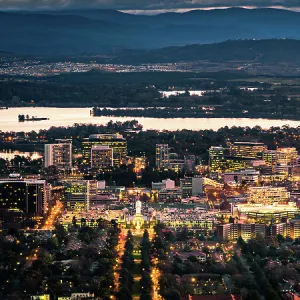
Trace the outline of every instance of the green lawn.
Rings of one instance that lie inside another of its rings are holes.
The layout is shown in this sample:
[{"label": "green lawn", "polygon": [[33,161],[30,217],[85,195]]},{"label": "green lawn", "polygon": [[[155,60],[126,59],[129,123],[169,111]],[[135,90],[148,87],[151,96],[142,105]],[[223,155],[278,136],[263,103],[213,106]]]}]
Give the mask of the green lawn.
[{"label": "green lawn", "polygon": [[140,264],[141,255],[140,252],[134,252],[137,250],[139,250],[139,246],[142,238],[142,235],[134,235],[134,251],[133,256],[134,256],[135,263],[133,271],[134,282],[133,287],[133,299],[140,296],[140,279],[141,275]]}]

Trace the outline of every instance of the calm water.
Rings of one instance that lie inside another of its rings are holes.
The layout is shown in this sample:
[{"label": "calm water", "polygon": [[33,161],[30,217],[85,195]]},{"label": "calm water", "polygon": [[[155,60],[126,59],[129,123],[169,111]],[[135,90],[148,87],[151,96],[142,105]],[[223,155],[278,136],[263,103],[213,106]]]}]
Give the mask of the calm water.
[{"label": "calm water", "polygon": [[[167,119],[134,117],[94,117],[90,116],[90,108],[13,108],[6,110],[0,110],[0,131],[29,131],[33,130],[37,131],[41,129],[47,129],[53,126],[71,126],[75,123],[105,124],[111,120],[116,121],[123,121],[135,119],[144,126],[144,129],[169,130],[175,130],[188,129],[192,130],[211,129],[217,130],[218,129],[225,126],[246,126],[253,127],[257,125],[261,126],[263,128],[268,128],[274,126],[279,126],[288,125],[292,127],[300,126],[300,121],[282,120],[254,119],[240,118],[242,119],[226,118],[215,118],[201,119],[189,118],[183,119],[179,118],[173,119]],[[27,114],[31,116],[46,117],[51,120],[34,122],[30,121],[18,123],[18,114]]]}]

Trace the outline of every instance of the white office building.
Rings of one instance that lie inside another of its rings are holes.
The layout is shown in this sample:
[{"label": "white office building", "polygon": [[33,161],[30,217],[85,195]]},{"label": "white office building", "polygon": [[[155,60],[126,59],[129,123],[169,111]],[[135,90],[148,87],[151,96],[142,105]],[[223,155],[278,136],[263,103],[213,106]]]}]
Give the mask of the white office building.
[{"label": "white office building", "polygon": [[45,144],[44,149],[45,150],[44,155],[44,165],[45,167],[54,166],[58,168],[59,169],[68,169],[72,168],[72,143],[69,141],[61,141],[60,143],[54,144]]}]

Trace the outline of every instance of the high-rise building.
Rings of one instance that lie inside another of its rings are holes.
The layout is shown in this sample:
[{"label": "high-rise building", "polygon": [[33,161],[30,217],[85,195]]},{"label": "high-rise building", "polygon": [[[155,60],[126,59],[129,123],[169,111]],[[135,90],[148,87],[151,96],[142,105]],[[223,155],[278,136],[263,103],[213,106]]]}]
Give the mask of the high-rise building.
[{"label": "high-rise building", "polygon": [[97,194],[98,182],[90,180],[77,180],[73,181],[64,181],[65,190],[64,197],[65,206],[66,210],[85,211],[89,210],[92,198],[96,198]]},{"label": "high-rise building", "polygon": [[32,215],[36,214],[41,215],[47,212],[48,208],[49,196],[50,191],[48,186],[45,180],[41,180],[29,179],[24,180],[21,176],[17,176],[14,173],[14,176],[10,176],[7,180],[0,180],[0,209],[7,210],[16,209],[21,211],[25,214]]},{"label": "high-rise building", "polygon": [[257,142],[234,142],[230,147],[230,152],[231,156],[238,157],[248,158],[257,159],[261,159],[263,156],[263,152],[268,149],[267,148],[265,144]]},{"label": "high-rise building", "polygon": [[113,149],[112,149],[108,146],[93,145],[91,151],[91,167],[92,169],[96,169],[103,170],[111,168],[113,165]]},{"label": "high-rise building", "polygon": [[118,167],[125,161],[127,153],[127,141],[122,135],[118,134],[94,134],[90,135],[88,139],[84,139],[82,143],[83,153],[83,163],[87,165],[91,165],[91,151],[92,147],[96,145],[101,146],[108,146],[113,152],[113,166]]},{"label": "high-rise building", "polygon": [[45,167],[54,166],[58,168],[59,169],[68,169],[72,168],[72,144],[70,140],[59,140],[59,143],[55,144],[45,144],[44,149],[45,150],[44,155],[44,165]]},{"label": "high-rise building", "polygon": [[156,166],[157,168],[161,168],[168,169],[169,165],[169,148],[168,144],[156,144]]},{"label": "high-rise building", "polygon": [[248,191],[248,203],[265,204],[265,205],[282,202],[283,203],[288,202],[290,199],[290,194],[285,187],[284,187],[262,186],[264,187],[250,187]]},{"label": "high-rise building", "polygon": [[225,158],[226,150],[228,149],[221,147],[216,147],[212,146],[209,150],[209,160],[210,172],[221,172],[224,170],[225,162]]}]

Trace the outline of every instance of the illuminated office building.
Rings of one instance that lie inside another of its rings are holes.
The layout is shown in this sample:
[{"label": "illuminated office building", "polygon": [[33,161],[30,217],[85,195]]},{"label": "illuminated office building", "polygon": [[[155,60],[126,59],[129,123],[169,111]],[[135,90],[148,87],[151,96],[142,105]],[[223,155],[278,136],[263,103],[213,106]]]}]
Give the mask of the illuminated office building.
[{"label": "illuminated office building", "polygon": [[300,238],[300,219],[293,219],[289,221],[289,236],[294,239]]},{"label": "illuminated office building", "polygon": [[210,172],[214,173],[233,172],[239,170],[251,168],[253,164],[254,159],[249,157],[235,156],[233,156],[229,155],[229,150],[228,148],[218,147],[211,147],[209,150],[209,160]]},{"label": "illuminated office building", "polygon": [[168,169],[171,170],[172,170],[177,173],[181,173],[184,169],[186,164],[185,165],[185,160],[183,159],[171,159],[169,160]]},{"label": "illuminated office building", "polygon": [[294,165],[292,168],[292,176],[295,178],[299,179],[300,175],[300,165]]},{"label": "illuminated office building", "polygon": [[204,179],[201,177],[186,177],[180,180],[180,186],[182,193],[182,197],[183,199],[188,198],[192,196],[198,196],[202,194],[203,192],[203,183]]},{"label": "illuminated office building", "polygon": [[286,189],[285,187],[284,187],[262,186],[264,187],[250,187],[248,191],[248,203],[265,204],[267,205],[270,204],[283,202],[282,203],[288,202],[290,199],[290,194]]},{"label": "illuminated office building", "polygon": [[298,163],[298,153],[296,149],[297,148],[277,148],[277,164],[288,165],[297,165]]},{"label": "illuminated office building", "polygon": [[141,178],[142,176],[142,171],[145,170],[146,166],[148,165],[146,156],[141,156],[143,157],[135,157],[134,164],[134,172],[136,173],[138,178]]},{"label": "illuminated office building", "polygon": [[181,202],[182,197],[182,193],[180,188],[176,188],[165,188],[158,191],[158,201],[161,202],[173,203],[176,202]]},{"label": "illuminated office building", "polygon": [[251,158],[240,157],[236,157],[226,156],[223,163],[223,171],[229,172],[233,172],[239,170],[251,168],[253,164],[253,159]]},{"label": "illuminated office building", "polygon": [[239,217],[240,219],[247,220],[252,222],[268,224],[275,223],[280,223],[284,219],[293,219],[299,212],[299,211],[295,204],[290,202],[287,206],[286,204],[280,205],[275,205],[253,204],[238,204],[232,207],[232,215],[235,217]]},{"label": "illuminated office building", "polygon": [[220,240],[224,241],[228,241],[237,240],[240,236],[244,240],[246,241],[254,237],[259,234],[264,238],[267,234],[267,227],[265,224],[251,223],[230,223],[226,224],[218,224],[217,227],[217,236]]},{"label": "illuminated office building", "polygon": [[274,167],[277,163],[277,151],[275,150],[265,150],[263,153],[263,159],[266,163],[266,164],[272,168],[272,171],[274,171]]},{"label": "illuminated office building", "polygon": [[225,183],[229,183],[233,182],[238,183],[253,184],[257,184],[259,180],[259,175],[260,175],[259,171],[252,169],[246,170],[248,169],[244,170],[241,170],[232,172],[224,173],[223,178],[223,179]]},{"label": "illuminated office building", "polygon": [[288,236],[294,239],[300,238],[300,219],[298,218],[293,219],[287,220],[287,222],[285,222],[274,224],[271,225],[271,235],[276,237],[279,234],[285,237],[289,237]]},{"label": "illuminated office building", "polygon": [[109,146],[105,146],[93,145],[91,151],[91,168],[94,169],[103,170],[111,168],[113,165],[113,150]]},{"label": "illuminated office building", "polygon": [[73,211],[85,211],[89,210],[90,206],[90,202],[97,197],[97,192],[98,182],[90,180],[78,180],[76,181],[65,181],[64,184],[65,188],[64,197],[65,209]]},{"label": "illuminated office building", "polygon": [[126,157],[127,153],[127,141],[122,135],[118,134],[94,134],[90,135],[88,139],[84,139],[82,143],[83,153],[83,163],[87,165],[91,165],[91,153],[92,147],[96,145],[99,146],[106,146],[113,150],[113,166],[118,167],[125,162]]},{"label": "illuminated office building", "polygon": [[257,159],[261,159],[263,156],[263,152],[268,149],[267,148],[263,143],[249,142],[234,142],[230,147],[230,152],[231,156],[238,157],[248,158]]},{"label": "illuminated office building", "polygon": [[16,209],[21,211],[25,214],[32,215],[41,215],[47,212],[48,209],[50,189],[45,180],[23,180],[20,175],[19,177],[14,176],[9,178],[6,180],[0,180],[0,208],[4,210],[12,210]]},{"label": "illuminated office building", "polygon": [[228,149],[221,147],[210,147],[209,152],[209,160],[210,172],[218,172],[218,173],[223,171],[225,167],[225,161],[226,151],[228,151]]},{"label": "illuminated office building", "polygon": [[168,169],[169,167],[169,148],[168,144],[156,144],[156,167],[160,169],[161,168]]},{"label": "illuminated office building", "polygon": [[287,223],[283,222],[279,222],[281,223],[272,224],[270,227],[270,232],[271,236],[277,237],[275,236],[280,235],[281,235],[285,237],[288,235],[288,228]]},{"label": "illuminated office building", "polygon": [[54,166],[58,168],[59,169],[68,169],[72,168],[72,145],[71,141],[67,140],[59,140],[59,143],[55,144],[45,144],[44,149],[45,150],[44,155],[44,165],[45,167]]},{"label": "illuminated office building", "polygon": [[292,165],[287,165],[279,164],[274,167],[274,172],[277,174],[281,174],[285,175],[285,179],[286,178],[290,175],[292,174]]}]

